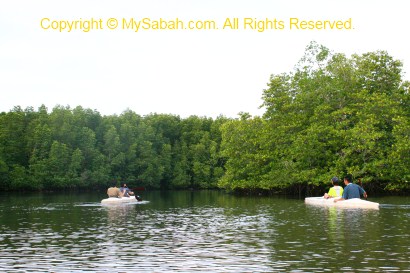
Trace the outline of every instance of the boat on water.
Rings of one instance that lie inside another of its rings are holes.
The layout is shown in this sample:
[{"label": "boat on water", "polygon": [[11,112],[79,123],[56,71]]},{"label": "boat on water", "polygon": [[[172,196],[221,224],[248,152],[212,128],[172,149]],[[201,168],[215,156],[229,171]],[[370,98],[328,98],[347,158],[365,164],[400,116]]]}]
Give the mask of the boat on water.
[{"label": "boat on water", "polygon": [[127,203],[140,202],[143,200],[138,196],[131,196],[127,197],[110,197],[102,200],[101,203],[104,204],[116,204]]},{"label": "boat on water", "polygon": [[353,208],[374,209],[379,209],[379,203],[369,201],[356,198],[340,201],[336,202],[335,203],[333,198],[326,199],[323,197],[309,197],[305,198],[305,204],[323,206],[347,208]]}]

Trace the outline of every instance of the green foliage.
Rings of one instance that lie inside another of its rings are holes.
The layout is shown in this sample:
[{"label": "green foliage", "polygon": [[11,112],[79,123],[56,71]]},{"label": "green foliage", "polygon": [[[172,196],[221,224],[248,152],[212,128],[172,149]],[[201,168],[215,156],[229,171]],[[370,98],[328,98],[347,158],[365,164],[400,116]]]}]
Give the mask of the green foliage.
[{"label": "green foliage", "polygon": [[233,120],[225,123],[222,127],[222,156],[229,159],[225,165],[226,169],[226,173],[219,182],[220,187],[232,189],[249,189],[260,188],[267,189],[266,178],[262,175],[267,172],[272,161],[272,156],[264,152],[263,145],[267,135],[264,133],[268,131],[267,122],[257,117],[252,119],[248,114],[241,114],[242,120]]},{"label": "green foliage", "polygon": [[222,188],[233,189],[242,188],[285,189],[295,185],[305,185],[324,186],[333,175],[341,176],[349,173],[367,183],[372,183],[388,189],[409,189],[410,170],[409,129],[409,83],[402,80],[401,63],[382,51],[368,53],[347,58],[344,54],[335,54],[323,46],[312,43],[307,47],[305,55],[292,72],[271,76],[268,87],[263,93],[263,106],[266,110],[263,118],[253,118],[242,112],[239,119],[225,123],[222,127],[222,154],[227,158],[225,174],[219,184]]},{"label": "green foliage", "polygon": [[215,188],[217,180],[223,175],[223,162],[220,158],[219,149],[221,139],[220,126],[228,119],[221,117],[215,120],[193,116],[183,120],[179,116],[154,114],[142,117],[129,110],[118,116],[101,116],[98,112],[78,106],[73,109],[69,107],[57,106],[49,113],[46,107],[42,106],[35,112],[31,107],[24,110],[16,106],[11,112],[0,114],[0,188],[7,190],[28,190],[82,188],[91,189],[111,185],[113,181],[126,182],[131,186],[143,186],[156,189],[181,188]]},{"label": "green foliage", "polygon": [[348,173],[381,189],[393,191],[410,189],[410,106],[409,91],[410,83],[402,79],[402,64],[383,51],[373,52],[347,57],[343,54],[333,52],[321,45],[310,43],[304,55],[291,72],[271,76],[267,88],[262,94],[264,113],[263,117],[253,117],[248,113],[241,112],[236,120],[221,116],[215,119],[193,116],[183,119],[178,116],[161,114],[152,114],[142,117],[127,109],[121,115],[102,116],[97,111],[80,107],[56,106],[50,113],[44,105],[37,109],[16,107],[8,113],[0,113],[0,190],[27,190],[105,187],[114,183],[126,182],[131,186],[143,186],[155,189],[175,189],[188,188],[199,189],[220,187],[230,190],[275,190],[325,186],[333,175],[340,176]]}]

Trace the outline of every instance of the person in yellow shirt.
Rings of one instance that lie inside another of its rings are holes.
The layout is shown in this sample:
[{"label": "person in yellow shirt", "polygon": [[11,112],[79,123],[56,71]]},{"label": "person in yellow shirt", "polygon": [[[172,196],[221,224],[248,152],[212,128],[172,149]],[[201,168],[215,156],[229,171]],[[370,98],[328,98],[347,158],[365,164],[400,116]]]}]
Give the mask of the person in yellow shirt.
[{"label": "person in yellow shirt", "polygon": [[330,188],[328,193],[325,193],[323,197],[327,199],[330,198],[338,198],[342,196],[343,192],[343,187],[339,186],[339,180],[337,177],[333,177],[331,180],[333,187]]}]

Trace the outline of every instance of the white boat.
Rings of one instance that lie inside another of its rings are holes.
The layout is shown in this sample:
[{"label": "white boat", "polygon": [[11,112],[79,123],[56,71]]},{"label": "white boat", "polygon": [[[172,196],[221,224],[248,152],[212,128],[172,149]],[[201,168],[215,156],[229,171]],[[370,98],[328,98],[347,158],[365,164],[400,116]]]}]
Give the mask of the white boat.
[{"label": "white boat", "polygon": [[137,200],[135,196],[132,196],[128,197],[119,197],[121,198],[114,197],[110,197],[101,201],[102,204],[115,204],[126,203],[135,202],[139,202],[139,200]]},{"label": "white boat", "polygon": [[308,197],[306,198],[305,199],[305,203],[311,205],[328,206],[346,208],[354,208],[375,209],[379,209],[379,203],[364,200],[357,198],[350,199],[336,202],[334,202],[334,198],[324,199],[326,198],[320,197]]}]

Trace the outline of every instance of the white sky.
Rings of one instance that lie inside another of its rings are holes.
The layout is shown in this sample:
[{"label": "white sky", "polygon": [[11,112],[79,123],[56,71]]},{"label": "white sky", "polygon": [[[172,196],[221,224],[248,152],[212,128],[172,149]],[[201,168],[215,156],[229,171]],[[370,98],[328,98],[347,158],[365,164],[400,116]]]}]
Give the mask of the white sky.
[{"label": "white sky", "polygon": [[[262,91],[265,87],[271,74],[289,72],[301,57],[310,41],[315,41],[335,51],[348,55],[378,50],[385,50],[394,57],[404,62],[405,79],[409,79],[410,51],[407,1],[397,0],[384,1],[356,0],[296,0],[292,1],[274,0],[123,0],[72,0],[68,1],[46,0],[0,0],[0,111],[8,111],[18,104],[22,107],[32,106],[36,109],[43,103],[51,110],[56,104],[95,109],[104,115],[120,114],[128,108],[143,116],[152,112],[175,114],[184,117],[191,115],[215,117],[221,114],[230,117],[236,117],[241,110],[259,116],[264,112],[260,108]],[[285,30],[267,30],[263,32],[242,29],[234,30],[199,30],[155,31],[109,30],[104,23],[111,17],[118,19],[144,18],[172,20],[178,17],[182,20],[215,20],[221,27],[226,18],[238,17],[241,23],[244,18],[271,19],[284,20]],[[71,20],[103,19],[103,29],[86,33],[78,30],[69,33],[41,29],[40,22],[45,16],[53,20]],[[289,17],[296,17],[302,20],[345,20],[352,18],[354,30],[289,30]]]}]

